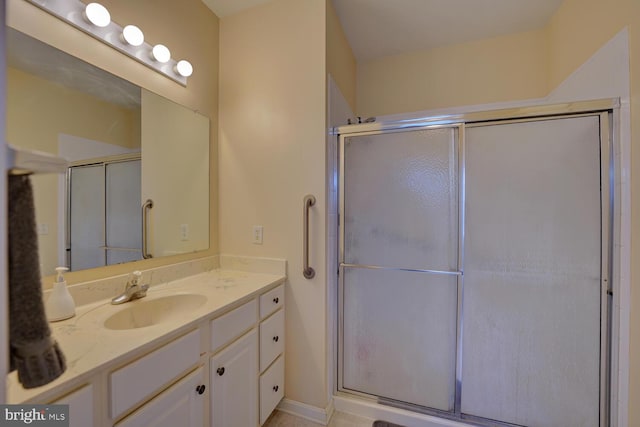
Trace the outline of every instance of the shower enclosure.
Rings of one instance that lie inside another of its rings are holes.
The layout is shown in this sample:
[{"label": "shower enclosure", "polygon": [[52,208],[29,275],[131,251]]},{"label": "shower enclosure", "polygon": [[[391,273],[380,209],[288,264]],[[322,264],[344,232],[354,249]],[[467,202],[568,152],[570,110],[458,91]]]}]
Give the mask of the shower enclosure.
[{"label": "shower enclosure", "polygon": [[481,425],[507,425],[549,427],[606,427],[608,423],[612,178],[610,108],[591,106],[582,114],[554,107],[530,116],[520,110],[412,123],[343,127],[339,139],[340,162],[339,303],[338,391],[371,399],[382,403]]}]

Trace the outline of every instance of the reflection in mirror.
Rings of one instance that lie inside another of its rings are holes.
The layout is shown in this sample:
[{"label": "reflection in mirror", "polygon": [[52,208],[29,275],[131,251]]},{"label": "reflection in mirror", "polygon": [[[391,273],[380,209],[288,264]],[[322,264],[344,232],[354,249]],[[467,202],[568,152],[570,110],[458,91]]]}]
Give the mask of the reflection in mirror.
[{"label": "reflection in mirror", "polygon": [[14,146],[51,153],[66,159],[71,163],[67,176],[33,175],[33,181],[42,275],[53,274],[55,266],[62,265],[78,270],[142,259],[142,217],[141,200],[154,199],[153,209],[148,213],[147,246],[153,258],[205,250],[209,247],[209,119],[201,115],[141,88],[15,30],[7,27],[7,141]]},{"label": "reflection in mirror", "polygon": [[83,163],[70,167],[67,177],[67,249],[67,264],[71,270],[80,270],[142,259],[140,235],[142,231],[140,212],[140,199],[141,195],[140,180],[141,163],[139,154],[132,156],[107,159],[99,162]]}]

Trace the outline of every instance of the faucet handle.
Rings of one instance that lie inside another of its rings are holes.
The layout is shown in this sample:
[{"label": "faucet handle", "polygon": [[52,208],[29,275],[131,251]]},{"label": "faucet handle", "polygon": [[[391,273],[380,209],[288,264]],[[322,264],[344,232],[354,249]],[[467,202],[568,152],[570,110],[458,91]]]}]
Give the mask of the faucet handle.
[{"label": "faucet handle", "polygon": [[132,273],[133,277],[132,282],[135,284],[139,284],[141,280],[142,276],[142,272],[138,270],[137,270]]},{"label": "faucet handle", "polygon": [[131,287],[135,286],[135,294],[134,294],[136,298],[141,298],[145,296],[147,291],[149,288],[149,284],[142,284],[142,272],[137,270],[132,273],[133,277],[131,281]]},{"label": "faucet handle", "polygon": [[125,290],[130,290],[130,289],[139,287],[141,280],[142,274],[140,271],[136,270],[130,274],[125,287]]}]

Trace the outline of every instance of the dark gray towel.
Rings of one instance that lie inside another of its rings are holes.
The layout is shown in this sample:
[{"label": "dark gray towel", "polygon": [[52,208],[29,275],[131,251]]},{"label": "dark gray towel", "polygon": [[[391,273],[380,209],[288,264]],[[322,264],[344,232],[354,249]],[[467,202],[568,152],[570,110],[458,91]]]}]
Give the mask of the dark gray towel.
[{"label": "dark gray towel", "polygon": [[26,388],[32,388],[44,385],[58,378],[66,369],[64,356],[53,338],[45,314],[42,293],[33,193],[29,177],[24,175],[10,175],[8,179],[8,229],[9,251],[9,297],[10,363],[12,371],[17,369],[19,382]]}]

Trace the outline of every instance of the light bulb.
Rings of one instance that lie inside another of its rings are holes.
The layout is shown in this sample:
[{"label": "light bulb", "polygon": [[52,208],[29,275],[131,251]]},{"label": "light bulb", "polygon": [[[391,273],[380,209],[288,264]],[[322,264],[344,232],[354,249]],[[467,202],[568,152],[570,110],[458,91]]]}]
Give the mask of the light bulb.
[{"label": "light bulb", "polygon": [[175,66],[175,70],[180,76],[187,77],[191,76],[193,72],[193,68],[192,64],[188,61],[184,60],[179,60]]},{"label": "light bulb", "polygon": [[152,52],[152,57],[157,61],[161,63],[165,63],[169,61],[171,56],[170,53],[169,49],[165,46],[161,44],[158,44],[153,47]]},{"label": "light bulb", "polygon": [[144,40],[144,35],[142,31],[138,27],[134,25],[128,25],[124,27],[122,32],[122,36],[125,42],[133,46],[139,46],[143,44]]},{"label": "light bulb", "polygon": [[111,21],[110,15],[108,11],[105,7],[98,3],[89,3],[85,9],[84,15],[89,22],[96,26],[100,27],[104,27],[108,26]]}]

